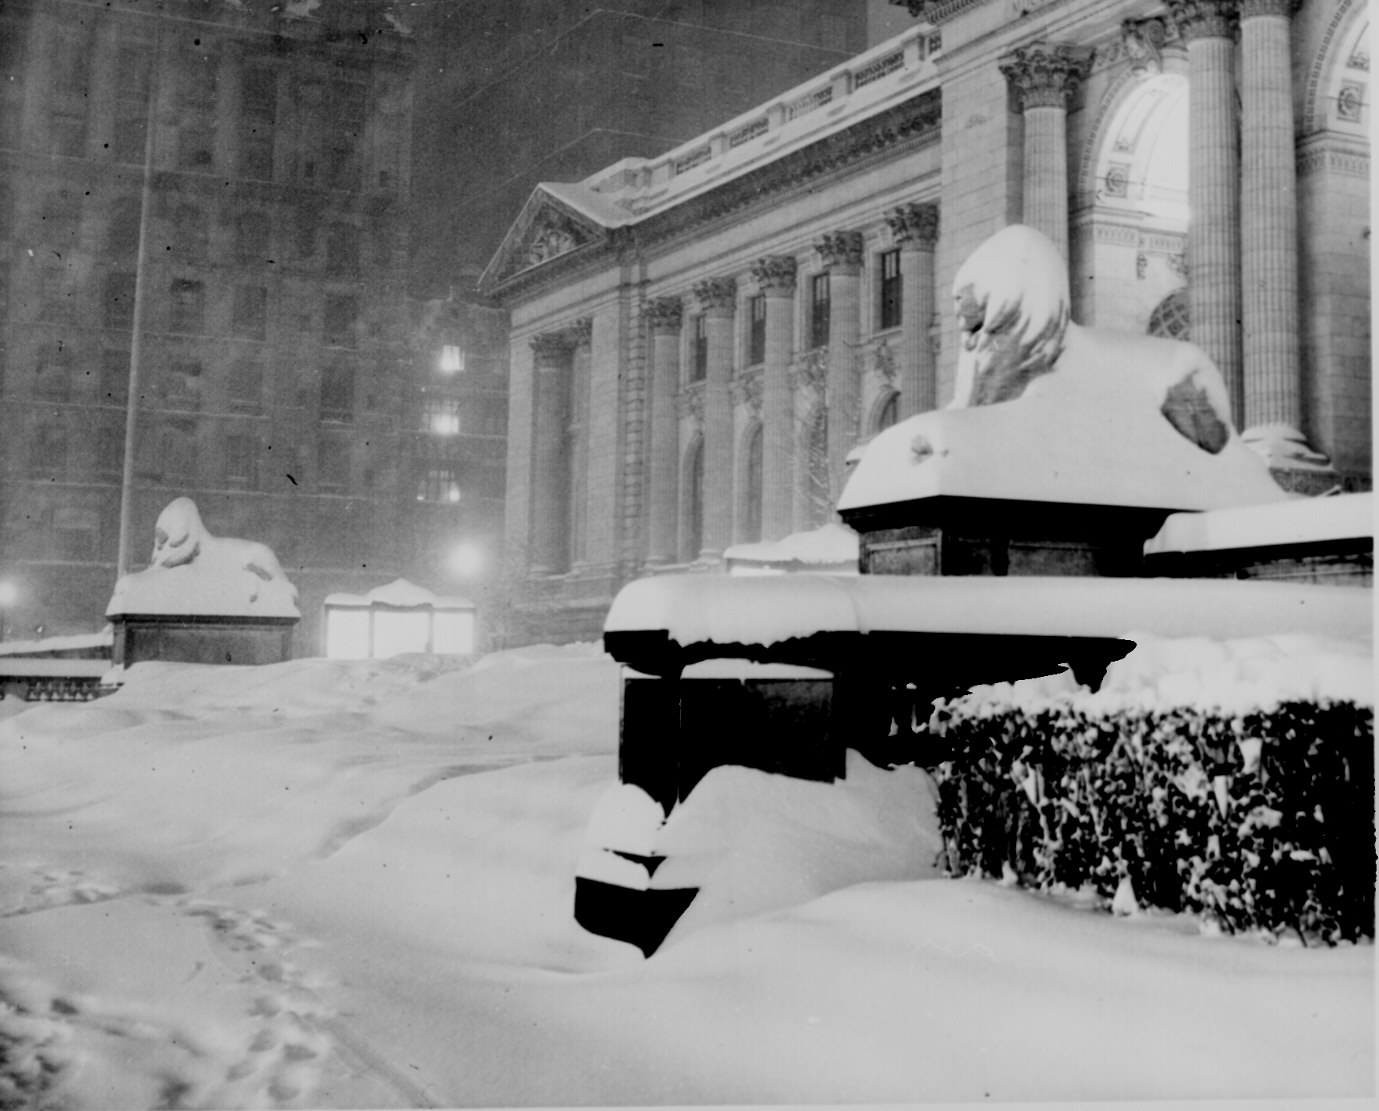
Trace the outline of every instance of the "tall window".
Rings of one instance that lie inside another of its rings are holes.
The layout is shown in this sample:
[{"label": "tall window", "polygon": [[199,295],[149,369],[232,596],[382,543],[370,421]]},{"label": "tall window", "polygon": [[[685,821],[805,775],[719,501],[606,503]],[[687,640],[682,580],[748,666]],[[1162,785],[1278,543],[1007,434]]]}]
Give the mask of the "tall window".
[{"label": "tall window", "polygon": [[766,299],[764,295],[756,295],[749,300],[749,339],[748,366],[755,366],[764,363],[766,346]]},{"label": "tall window", "polygon": [[320,403],[322,420],[351,421],[353,413],[353,368],[344,364],[330,364],[322,368]]},{"label": "tall window", "polygon": [[328,272],[341,275],[352,275],[358,272],[359,258],[359,230],[352,225],[340,223],[334,223],[328,228],[326,251],[326,264]]},{"label": "tall window", "polygon": [[680,557],[682,562],[688,562],[697,558],[702,548],[703,530],[703,497],[704,459],[703,442],[701,437],[696,442],[686,460],[686,472],[683,482],[684,499],[681,522]]},{"label": "tall window", "polygon": [[705,379],[707,374],[707,360],[708,348],[706,322],[705,316],[701,314],[694,317],[692,323],[692,366],[691,381],[700,381]]},{"label": "tall window", "polygon": [[810,286],[811,296],[809,347],[814,348],[826,346],[829,341],[830,291],[830,275],[826,272],[812,277]]},{"label": "tall window", "polygon": [[880,258],[880,282],[879,327],[885,329],[899,327],[902,322],[902,278],[900,268],[900,252],[898,248],[881,253]]},{"label": "tall window", "polygon": [[271,223],[269,217],[261,212],[245,212],[236,219],[236,240],[235,247],[237,262],[263,264],[271,255]]},{"label": "tall window", "polygon": [[182,204],[177,207],[172,214],[173,236],[172,248],[194,259],[201,259],[205,256],[208,240],[208,227],[206,213],[196,205]]},{"label": "tall window", "polygon": [[428,395],[425,400],[423,410],[423,430],[438,435],[454,435],[459,433],[461,429],[460,402],[458,398],[441,395]]},{"label": "tall window", "polygon": [[169,291],[170,309],[169,330],[176,333],[200,334],[203,330],[204,316],[204,285],[199,281],[184,279],[172,279]]},{"label": "tall window", "polygon": [[100,388],[100,403],[110,405],[124,405],[127,399],[130,368],[130,353],[128,349],[107,349],[102,351],[99,390]]},{"label": "tall window", "polygon": [[358,311],[357,299],[352,295],[328,295],[325,300],[323,324],[323,340],[327,345],[353,347],[356,341],[356,323]]},{"label": "tall window", "polygon": [[258,286],[239,286],[235,288],[232,317],[232,332],[236,337],[255,339],[264,339],[266,335],[266,288]]},{"label": "tall window", "polygon": [[54,424],[44,424],[36,427],[33,432],[29,447],[29,470],[31,477],[61,477],[65,475],[67,463],[67,438],[62,428]]},{"label": "tall window", "polygon": [[40,354],[36,368],[34,387],[34,397],[39,400],[58,402],[70,401],[71,385],[71,366],[69,349],[65,347],[45,348]]},{"label": "tall window", "polygon": [[747,447],[745,475],[745,499],[743,507],[742,528],[744,542],[758,542],[761,537],[763,490],[763,428],[758,424],[753,431]]},{"label": "tall window", "polygon": [[451,449],[443,452],[432,452],[423,457],[417,476],[416,497],[418,501],[443,504],[458,504],[463,498],[462,476],[459,459]]},{"label": "tall window", "polygon": [[244,434],[229,434],[225,442],[225,476],[227,483],[252,488],[258,485],[258,442],[255,436]]},{"label": "tall window", "polygon": [[166,377],[165,398],[170,408],[197,410],[200,405],[200,395],[202,366],[200,362],[193,360],[177,360],[169,366]]},{"label": "tall window", "polygon": [[318,478],[320,486],[330,488],[342,488],[348,486],[350,469],[349,442],[333,435],[322,438],[319,444],[318,461]]},{"label": "tall window", "polygon": [[96,558],[100,528],[99,514],[89,509],[73,507],[63,507],[54,510],[52,516],[54,548],[59,559],[69,561],[86,561]]},{"label": "tall window", "polygon": [[104,326],[108,328],[128,329],[132,326],[135,285],[135,274],[127,272],[114,272],[107,276],[104,289]]},{"label": "tall window", "polygon": [[263,366],[257,359],[243,359],[232,365],[229,382],[229,406],[235,412],[256,413],[260,411],[262,404],[263,380]]}]

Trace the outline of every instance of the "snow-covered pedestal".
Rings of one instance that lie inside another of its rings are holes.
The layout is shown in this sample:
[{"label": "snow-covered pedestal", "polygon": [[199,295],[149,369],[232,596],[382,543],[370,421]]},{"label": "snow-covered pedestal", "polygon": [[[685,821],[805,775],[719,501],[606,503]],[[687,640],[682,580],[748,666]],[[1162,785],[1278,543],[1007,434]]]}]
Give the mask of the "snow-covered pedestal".
[{"label": "snow-covered pedestal", "polygon": [[177,498],[158,517],[151,566],[120,578],[106,612],[114,628],[113,663],[118,667],[149,660],[218,664],[264,664],[290,659],[293,631],[300,620],[296,588],[288,581],[273,551],[259,542],[212,536],[202,522],[196,506],[189,498]]},{"label": "snow-covered pedestal", "polygon": [[401,578],[362,595],[335,593],[325,598],[326,656],[333,658],[382,658],[409,652],[467,655],[475,651],[475,603],[464,597],[443,597]]},{"label": "snow-covered pedestal", "polygon": [[948,408],[917,415],[880,433],[866,447],[837,504],[842,519],[861,534],[861,569],[864,574],[1018,575],[1133,575],[1142,573],[1142,546],[1173,512],[1283,503],[1289,496],[1273,479],[1265,462],[1233,430],[1224,382],[1207,355],[1193,344],[1079,326],[1070,320],[1066,267],[1048,239],[1032,229],[1013,225],[996,234],[972,255],[954,280],[954,298],[963,332],[954,401]]}]

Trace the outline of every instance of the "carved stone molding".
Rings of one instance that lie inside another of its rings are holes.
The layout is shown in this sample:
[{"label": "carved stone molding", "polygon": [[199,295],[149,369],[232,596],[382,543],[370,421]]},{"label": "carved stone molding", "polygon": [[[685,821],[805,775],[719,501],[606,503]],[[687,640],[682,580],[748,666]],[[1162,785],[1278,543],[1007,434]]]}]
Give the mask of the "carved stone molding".
[{"label": "carved stone molding", "polygon": [[730,381],[731,398],[734,406],[747,406],[754,417],[760,417],[762,393],[762,381],[760,373],[748,375],[739,375]]},{"label": "carved stone molding", "polygon": [[897,245],[933,249],[939,234],[939,208],[937,204],[927,203],[907,203],[892,209],[884,215]]},{"label": "carved stone molding", "polygon": [[808,388],[814,390],[821,399],[825,396],[828,368],[828,348],[824,346],[802,353],[789,371],[789,383],[792,391]]},{"label": "carved stone molding", "polygon": [[702,382],[685,385],[676,397],[676,408],[677,414],[681,419],[688,418],[698,427],[702,429],[704,413],[704,389]]},{"label": "carved stone molding", "polygon": [[842,231],[824,234],[815,246],[825,269],[856,272],[860,270],[864,251],[863,233],[856,231]]},{"label": "carved stone molding", "polygon": [[1135,76],[1156,76],[1163,71],[1162,49],[1168,39],[1167,26],[1163,19],[1152,18],[1139,20],[1125,20],[1121,26],[1121,44],[1123,53]]},{"label": "carved stone molding", "polygon": [[1232,38],[1237,30],[1239,14],[1239,0],[1166,0],[1169,11],[1183,39],[1188,42],[1205,38]]},{"label": "carved stone molding", "polygon": [[1072,94],[1090,70],[1093,55],[1090,49],[1063,44],[1035,43],[1015,50],[999,63],[999,67],[1016,93],[1019,106],[1022,111],[1040,107],[1067,108]]},{"label": "carved stone molding", "polygon": [[735,310],[736,300],[736,283],[733,278],[723,277],[703,279],[693,285],[692,291],[703,312],[709,315],[729,315]]},{"label": "carved stone molding", "polygon": [[537,366],[553,366],[561,363],[572,350],[574,345],[571,337],[567,331],[536,334],[529,339]]},{"label": "carved stone molding", "polygon": [[883,337],[874,343],[866,353],[865,365],[867,372],[871,373],[882,386],[893,387],[897,376],[896,352]]},{"label": "carved stone molding", "polygon": [[665,333],[678,332],[682,326],[683,314],[683,301],[677,297],[661,297],[648,300],[643,306],[642,316],[654,332]]},{"label": "carved stone molding", "polygon": [[793,294],[796,286],[797,262],[793,256],[763,256],[751,265],[750,271],[762,294],[768,296],[784,296]]}]

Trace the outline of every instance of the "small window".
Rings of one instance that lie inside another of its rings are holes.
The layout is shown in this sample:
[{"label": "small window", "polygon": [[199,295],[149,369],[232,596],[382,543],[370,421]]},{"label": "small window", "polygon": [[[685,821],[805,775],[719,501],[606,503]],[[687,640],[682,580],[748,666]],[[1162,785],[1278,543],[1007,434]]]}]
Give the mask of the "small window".
[{"label": "small window", "polygon": [[245,434],[230,434],[225,440],[225,477],[228,484],[252,488],[258,486],[258,442],[256,437]]},{"label": "small window", "polygon": [[342,275],[352,275],[357,273],[359,264],[359,230],[348,224],[333,224],[328,229],[326,252],[326,267],[330,273]]},{"label": "small window", "polygon": [[192,360],[180,360],[172,363],[168,369],[165,390],[165,397],[169,407],[186,410],[197,410],[200,405],[200,398],[202,363]]},{"label": "small window", "polygon": [[750,324],[748,366],[761,365],[765,361],[766,341],[766,299],[764,295],[755,295],[749,301]]},{"label": "small window", "polygon": [[317,222],[315,213],[308,208],[304,208],[298,211],[295,238],[295,250],[299,259],[310,259],[315,254],[315,242],[317,230]]},{"label": "small window", "polygon": [[50,149],[52,154],[59,157],[80,158],[85,156],[86,130],[86,120],[84,116],[66,113],[54,113],[50,121]]},{"label": "small window", "polygon": [[136,196],[127,196],[118,199],[112,209],[106,236],[106,248],[108,253],[134,255],[138,248],[141,220],[141,205],[140,198]]},{"label": "small window", "polygon": [[326,488],[343,488],[349,485],[350,469],[349,446],[347,441],[329,435],[320,441],[318,459],[318,477],[319,485]]},{"label": "small window", "polygon": [[54,546],[58,559],[66,561],[88,561],[96,558],[99,545],[100,522],[98,513],[85,509],[65,507],[53,511],[52,521]]},{"label": "small window", "polygon": [[814,275],[811,280],[810,347],[815,348],[826,346],[829,341],[830,291],[830,277],[828,273]]},{"label": "small window", "polygon": [[706,319],[705,315],[698,315],[693,318],[692,331],[692,370],[691,381],[701,381],[707,377],[708,349]]},{"label": "small window", "polygon": [[456,435],[461,431],[460,403],[459,398],[431,395],[426,397],[423,408],[422,427],[424,431],[443,436]]},{"label": "small window", "polygon": [[422,470],[418,478],[417,501],[446,504],[458,504],[462,499],[462,490],[458,464],[452,461],[433,461]]},{"label": "small window", "polygon": [[881,253],[880,258],[880,284],[879,325],[882,330],[898,327],[902,324],[902,278],[900,270],[900,250],[894,249]]},{"label": "small window", "polygon": [[68,446],[66,436],[61,428],[51,425],[41,425],[35,430],[29,446],[29,471],[31,477],[64,476],[66,471]]},{"label": "small window", "polygon": [[246,359],[235,363],[231,369],[229,384],[229,403],[232,410],[243,413],[258,413],[262,407],[263,373],[262,364],[256,360]]},{"label": "small window", "polygon": [[241,107],[244,114],[265,118],[271,121],[276,115],[277,92],[276,85],[276,75],[274,69],[265,65],[249,65],[242,72],[241,83]]},{"label": "small window", "polygon": [[122,103],[117,109],[118,114],[115,121],[112,148],[113,157],[118,162],[129,164],[136,164],[144,162],[147,129],[145,109],[141,106]]},{"label": "small window", "polygon": [[248,212],[240,215],[236,221],[236,237],[235,246],[237,262],[245,263],[264,264],[271,255],[271,222],[266,214],[259,212]]},{"label": "small window", "polygon": [[126,404],[128,393],[128,381],[130,373],[130,351],[123,349],[107,349],[102,352],[100,379],[100,400],[102,404],[122,406]]},{"label": "small window", "polygon": [[240,140],[240,172],[243,177],[254,180],[271,180],[273,176],[273,137],[271,123],[259,123],[251,124],[246,121],[241,129]]},{"label": "small window", "polygon": [[445,345],[442,347],[439,367],[440,371],[447,374],[463,372],[465,368],[464,352],[459,345]]},{"label": "small window", "polygon": [[172,217],[174,239],[172,243],[173,248],[192,258],[199,259],[203,258],[206,252],[208,240],[208,224],[205,212],[196,206],[188,204],[178,206]]}]

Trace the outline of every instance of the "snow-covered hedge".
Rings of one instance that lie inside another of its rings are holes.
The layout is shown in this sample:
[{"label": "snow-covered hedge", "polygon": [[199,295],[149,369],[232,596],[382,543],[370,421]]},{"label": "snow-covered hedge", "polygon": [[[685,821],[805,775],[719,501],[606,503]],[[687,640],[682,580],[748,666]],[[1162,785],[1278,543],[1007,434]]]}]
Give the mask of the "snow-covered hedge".
[{"label": "snow-covered hedge", "polygon": [[1273,936],[1293,930],[1308,944],[1374,936],[1373,709],[1350,701],[1292,701],[1245,712],[1191,706],[1097,705],[1092,700],[999,705],[971,697],[938,703],[929,730],[942,734],[953,757],[933,770],[939,789],[939,814],[951,873],[1012,877],[1039,889],[1093,889],[1123,909],[1133,894],[1136,904],[1193,912],[1229,931],[1260,929]]}]

